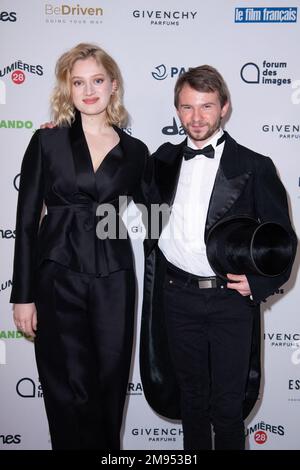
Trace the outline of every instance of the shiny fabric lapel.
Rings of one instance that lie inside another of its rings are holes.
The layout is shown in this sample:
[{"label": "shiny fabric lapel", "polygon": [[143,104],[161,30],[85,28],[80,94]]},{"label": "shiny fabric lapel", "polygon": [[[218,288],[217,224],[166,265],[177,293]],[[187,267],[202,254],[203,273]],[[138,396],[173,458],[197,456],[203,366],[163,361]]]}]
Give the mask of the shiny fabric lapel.
[{"label": "shiny fabric lapel", "polygon": [[[96,173],[97,185],[98,187],[99,201],[107,201],[120,195],[124,195],[131,194],[132,188],[136,185],[137,179],[141,173],[141,169],[144,163],[144,159],[141,153],[141,147],[136,139],[132,139],[128,134],[116,126],[112,127],[118,135],[120,140],[118,147],[113,149],[104,159]],[[139,165],[141,161],[141,168]]]},{"label": "shiny fabric lapel", "polygon": [[70,142],[72,150],[74,164],[78,188],[80,192],[87,194],[97,201],[97,191],[94,172],[88,146],[83,132],[80,113],[76,111],[75,119],[69,131]]},{"label": "shiny fabric lapel", "polygon": [[225,215],[239,197],[252,173],[246,166],[242,156],[238,154],[238,147],[236,141],[230,137],[228,133],[226,133],[226,139],[223,153],[221,159],[220,165],[217,173],[213,190],[210,201],[206,222],[205,233],[205,237],[212,226]]},{"label": "shiny fabric lapel", "polygon": [[157,151],[153,156],[156,160],[155,176],[155,180],[159,188],[162,200],[167,204],[172,205],[175,197],[179,177],[183,154],[183,148],[186,144],[186,140],[177,145],[167,144]]},{"label": "shiny fabric lapel", "polygon": [[117,133],[119,135],[120,141],[121,146],[124,153],[124,155],[130,155],[136,152],[136,141],[132,139],[128,136],[126,132],[122,131],[119,127],[113,125],[113,128]]}]

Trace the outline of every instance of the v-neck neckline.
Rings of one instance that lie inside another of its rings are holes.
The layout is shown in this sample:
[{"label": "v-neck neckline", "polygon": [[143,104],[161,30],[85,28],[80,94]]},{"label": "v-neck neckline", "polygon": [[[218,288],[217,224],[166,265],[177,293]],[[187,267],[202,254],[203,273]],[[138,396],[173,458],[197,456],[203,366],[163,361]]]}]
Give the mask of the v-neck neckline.
[{"label": "v-neck neckline", "polygon": [[[94,171],[90,153],[82,126],[80,113],[76,110],[75,118],[69,130],[69,134],[74,166],[78,188],[82,191],[96,199],[98,198],[99,188],[99,178],[103,176],[105,182],[108,175],[112,176],[115,172],[120,163],[120,159],[114,157],[119,153],[117,150],[117,146],[113,147],[106,155],[97,169]],[[115,126],[112,126],[119,138],[120,154],[123,154],[123,151],[131,152],[132,150],[131,141],[127,139],[125,134]],[[123,149],[123,144],[125,140],[125,149]]]},{"label": "v-neck neckline", "polygon": [[118,136],[118,140],[119,139],[116,145],[111,148],[104,157],[100,163],[96,170],[94,170],[94,168],[92,158],[85,133],[82,127],[83,136],[85,141],[85,142],[89,159],[90,167],[94,175],[95,176],[96,176],[98,172],[103,165],[105,161],[110,155],[113,150],[119,145],[120,145],[120,137],[117,133],[116,131],[115,131]]},{"label": "v-neck neckline", "polygon": [[94,174],[95,177],[99,171],[102,167],[106,160],[109,159],[110,155],[116,147],[117,148],[120,144],[120,138],[116,145],[109,150],[100,163],[96,170],[94,170],[92,159],[90,152],[90,151],[88,152],[91,166],[92,170]]}]

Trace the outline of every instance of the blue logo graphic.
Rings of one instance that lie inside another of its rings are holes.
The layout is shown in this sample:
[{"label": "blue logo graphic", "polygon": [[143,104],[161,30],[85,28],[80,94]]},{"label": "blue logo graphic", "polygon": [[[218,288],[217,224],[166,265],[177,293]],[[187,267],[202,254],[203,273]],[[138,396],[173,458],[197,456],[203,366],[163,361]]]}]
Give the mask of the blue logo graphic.
[{"label": "blue logo graphic", "polygon": [[156,72],[152,72],[152,76],[157,80],[164,80],[167,76],[166,66],[164,64],[158,65],[160,66],[155,67]]},{"label": "blue logo graphic", "polygon": [[235,17],[234,19],[235,23],[297,23],[297,7],[259,7],[255,8],[251,7],[245,8],[236,7],[235,10]]},{"label": "blue logo graphic", "polygon": [[164,64],[161,64],[155,67],[155,71],[151,73],[154,79],[159,80],[163,80],[167,78],[168,76],[171,78],[176,78],[186,71],[186,68],[182,66],[171,66],[167,68]]}]

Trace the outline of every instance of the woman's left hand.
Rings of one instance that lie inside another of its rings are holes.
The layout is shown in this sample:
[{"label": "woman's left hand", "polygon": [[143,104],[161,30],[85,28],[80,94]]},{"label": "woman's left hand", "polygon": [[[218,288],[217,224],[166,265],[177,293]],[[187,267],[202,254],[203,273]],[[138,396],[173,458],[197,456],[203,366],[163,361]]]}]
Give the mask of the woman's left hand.
[{"label": "woman's left hand", "polygon": [[13,316],[16,327],[21,331],[27,336],[35,337],[35,333],[37,328],[37,313],[36,308],[34,303],[29,303],[23,304],[19,303],[14,305],[13,310]]}]

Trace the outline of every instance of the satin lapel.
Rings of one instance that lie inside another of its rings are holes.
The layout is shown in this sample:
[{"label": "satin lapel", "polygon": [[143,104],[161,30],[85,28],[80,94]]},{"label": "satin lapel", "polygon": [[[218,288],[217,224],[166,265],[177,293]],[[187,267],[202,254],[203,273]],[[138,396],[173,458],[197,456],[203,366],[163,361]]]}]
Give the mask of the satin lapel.
[{"label": "satin lapel", "polygon": [[98,201],[107,201],[116,198],[121,194],[127,194],[129,189],[134,186],[134,182],[141,171],[138,167],[136,155],[141,157],[139,160],[142,166],[144,161],[143,156],[139,154],[141,147],[137,144],[135,139],[133,139],[118,127],[114,126],[113,127],[120,139],[120,144],[117,149],[113,149],[113,152],[109,152],[105,157],[96,173],[96,182],[98,190]]},{"label": "satin lapel", "polygon": [[186,143],[186,140],[178,145],[166,144],[152,156],[156,158],[155,181],[159,188],[159,190],[163,202],[172,205],[174,200],[177,188],[183,153],[183,147]]},{"label": "satin lapel", "polygon": [[114,130],[116,131],[119,136],[120,140],[120,142],[124,155],[124,156],[129,155],[131,155],[136,152],[136,141],[128,136],[125,132],[118,127],[117,126],[113,126]]},{"label": "satin lapel", "polygon": [[94,172],[88,147],[82,127],[80,113],[76,112],[75,120],[70,128],[69,132],[70,142],[72,150],[74,164],[78,189],[82,192],[87,194],[97,201],[97,191]]},{"label": "satin lapel", "polygon": [[220,165],[216,177],[207,215],[205,231],[205,237],[212,226],[225,215],[239,197],[252,173],[246,166],[241,155],[238,154],[238,147],[236,142],[226,133],[226,139],[223,153],[221,158]]}]

